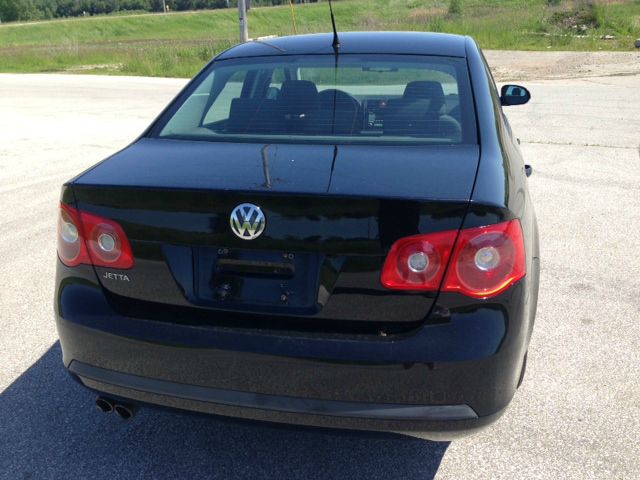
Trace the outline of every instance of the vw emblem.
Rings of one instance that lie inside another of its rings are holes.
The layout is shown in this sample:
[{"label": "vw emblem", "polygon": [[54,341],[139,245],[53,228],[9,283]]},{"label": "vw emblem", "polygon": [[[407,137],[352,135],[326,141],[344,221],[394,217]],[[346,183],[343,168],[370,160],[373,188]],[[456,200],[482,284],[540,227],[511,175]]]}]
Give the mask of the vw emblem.
[{"label": "vw emblem", "polygon": [[251,240],[256,238],[261,235],[265,228],[266,224],[266,220],[264,215],[259,206],[248,203],[244,203],[235,207],[231,213],[230,218],[230,225],[233,232],[240,238],[244,240]]}]

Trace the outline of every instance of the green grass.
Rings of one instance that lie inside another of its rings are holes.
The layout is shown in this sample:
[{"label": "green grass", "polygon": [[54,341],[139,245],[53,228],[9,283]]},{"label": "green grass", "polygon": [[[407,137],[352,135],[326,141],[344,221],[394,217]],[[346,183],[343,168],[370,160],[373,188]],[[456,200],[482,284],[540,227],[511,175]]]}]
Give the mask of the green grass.
[{"label": "green grass", "polygon": [[[66,71],[115,74],[190,77],[214,55],[236,43],[238,35],[237,10],[230,9],[163,15],[107,16],[61,20],[20,25],[0,24],[0,72],[51,72]],[[334,4],[339,30],[409,30],[434,31],[467,34],[476,38],[483,48],[533,50],[634,50],[634,38],[640,38],[640,0],[612,1],[567,0],[553,6],[546,0],[462,0],[461,13],[451,14],[450,1],[414,0],[342,0]],[[253,8],[248,16],[251,36],[293,34],[289,7]],[[327,4],[323,3],[298,5],[295,9],[299,33],[326,31],[330,28]],[[614,40],[602,40],[603,35],[614,35]]]}]

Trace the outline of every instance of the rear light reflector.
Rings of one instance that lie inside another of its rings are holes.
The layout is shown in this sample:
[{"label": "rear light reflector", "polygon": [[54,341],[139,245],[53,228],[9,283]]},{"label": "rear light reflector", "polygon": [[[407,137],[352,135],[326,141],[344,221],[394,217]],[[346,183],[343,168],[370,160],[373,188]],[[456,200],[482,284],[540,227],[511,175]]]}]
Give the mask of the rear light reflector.
[{"label": "rear light reflector", "polygon": [[58,225],[58,255],[64,264],[71,267],[81,264],[92,264],[96,266],[109,267],[119,269],[128,269],[134,266],[133,255],[129,241],[122,227],[114,221],[86,212],[81,211],[61,203]]},{"label": "rear light reflector", "polygon": [[81,237],[81,229],[78,211],[61,203],[58,220],[58,229],[57,248],[58,254],[62,262],[66,265],[72,267],[82,263],[90,263],[84,242]]},{"label": "rear light reflector", "polygon": [[458,292],[474,298],[485,298],[497,295],[525,276],[526,271],[525,250],[521,227],[518,219],[484,227],[461,230],[458,236],[458,231],[445,231],[403,238],[397,241],[391,248],[384,264],[381,276],[381,282],[383,286],[390,289],[412,291],[438,291]]}]

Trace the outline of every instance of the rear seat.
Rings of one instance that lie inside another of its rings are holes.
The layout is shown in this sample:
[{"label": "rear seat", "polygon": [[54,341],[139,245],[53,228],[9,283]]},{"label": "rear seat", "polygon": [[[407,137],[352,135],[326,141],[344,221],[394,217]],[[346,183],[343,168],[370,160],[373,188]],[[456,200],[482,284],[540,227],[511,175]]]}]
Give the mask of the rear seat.
[{"label": "rear seat", "polygon": [[302,80],[288,80],[283,83],[277,99],[270,99],[236,98],[232,100],[229,116],[225,129],[230,133],[296,133],[305,131],[308,123],[309,115],[318,109],[318,90],[313,82]]},{"label": "rear seat", "polygon": [[[236,98],[232,100],[226,131],[230,133],[257,133],[286,134],[292,133],[329,134],[350,134],[359,129],[362,122],[362,113],[360,105],[353,97],[342,91],[330,89],[319,93],[314,82],[303,80],[288,80],[283,83],[277,99],[268,98],[264,99]],[[334,105],[336,110],[334,115],[333,111]]]},{"label": "rear seat", "polygon": [[278,117],[277,112],[277,100],[270,99],[234,98],[231,103],[229,118],[226,125],[226,131],[230,133],[274,133],[282,130],[282,123]]},{"label": "rear seat", "polygon": [[309,121],[309,116],[318,109],[318,91],[316,86],[313,82],[306,80],[285,80],[282,84],[278,99],[278,113],[283,119],[286,132],[301,132],[307,129]]}]

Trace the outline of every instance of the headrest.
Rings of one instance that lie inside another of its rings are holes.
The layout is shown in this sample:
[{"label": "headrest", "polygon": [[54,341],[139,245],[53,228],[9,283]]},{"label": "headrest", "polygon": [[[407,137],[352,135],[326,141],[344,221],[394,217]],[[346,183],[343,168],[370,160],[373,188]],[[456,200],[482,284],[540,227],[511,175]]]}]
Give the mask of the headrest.
[{"label": "headrest", "polygon": [[285,80],[282,84],[279,98],[282,100],[295,100],[300,99],[315,100],[318,93],[316,85],[312,82],[307,80]]},{"label": "headrest", "polygon": [[334,101],[337,109],[353,108],[358,109],[359,105],[356,99],[342,90],[332,89],[327,89],[320,92],[319,91],[318,98],[319,103],[324,106],[332,109],[333,108]]},{"label": "headrest", "polygon": [[427,99],[433,101],[444,101],[444,94],[442,86],[439,82],[433,81],[414,81],[407,84],[404,91],[403,98],[414,99]]}]

